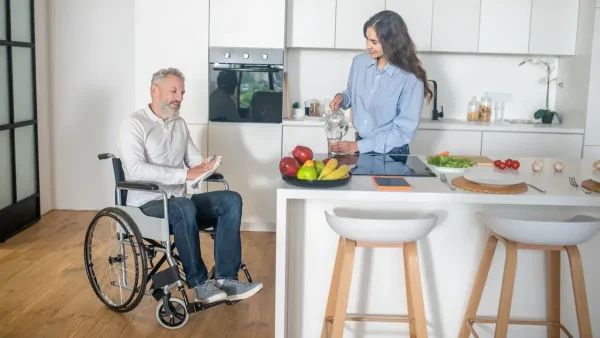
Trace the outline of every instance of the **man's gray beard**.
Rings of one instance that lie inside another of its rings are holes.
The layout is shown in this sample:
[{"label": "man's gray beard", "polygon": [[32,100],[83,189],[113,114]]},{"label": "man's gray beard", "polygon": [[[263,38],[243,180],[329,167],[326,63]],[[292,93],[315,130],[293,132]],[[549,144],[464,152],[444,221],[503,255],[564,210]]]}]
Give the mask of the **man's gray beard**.
[{"label": "man's gray beard", "polygon": [[160,102],[159,105],[160,114],[169,119],[171,118],[179,115],[179,110],[172,109],[167,102]]}]

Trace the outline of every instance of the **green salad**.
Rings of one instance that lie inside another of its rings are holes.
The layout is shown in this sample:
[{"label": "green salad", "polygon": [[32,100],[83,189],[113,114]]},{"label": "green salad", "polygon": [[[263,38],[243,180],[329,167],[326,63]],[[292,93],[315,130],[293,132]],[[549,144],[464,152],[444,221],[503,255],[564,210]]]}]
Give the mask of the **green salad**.
[{"label": "green salad", "polygon": [[431,156],[427,158],[427,163],[431,165],[439,167],[456,168],[467,168],[472,167],[475,163],[469,159],[461,158],[456,158],[451,156],[447,156],[435,155],[436,156]]}]

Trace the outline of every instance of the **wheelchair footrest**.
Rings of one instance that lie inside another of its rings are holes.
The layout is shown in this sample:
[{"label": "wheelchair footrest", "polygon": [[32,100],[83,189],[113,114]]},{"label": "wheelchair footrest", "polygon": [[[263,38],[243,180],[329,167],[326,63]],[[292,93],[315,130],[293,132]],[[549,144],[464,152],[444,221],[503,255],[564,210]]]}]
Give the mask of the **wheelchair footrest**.
[{"label": "wheelchair footrest", "polygon": [[202,310],[206,310],[215,306],[220,305],[227,302],[227,301],[223,300],[225,301],[220,301],[207,304],[203,304],[199,302],[192,302],[188,303],[187,307],[188,313],[192,313],[202,311]]},{"label": "wheelchair footrest", "polygon": [[180,280],[179,270],[177,266],[172,266],[164,270],[153,274],[151,278],[153,283],[153,289],[157,290],[163,287],[174,283]]}]

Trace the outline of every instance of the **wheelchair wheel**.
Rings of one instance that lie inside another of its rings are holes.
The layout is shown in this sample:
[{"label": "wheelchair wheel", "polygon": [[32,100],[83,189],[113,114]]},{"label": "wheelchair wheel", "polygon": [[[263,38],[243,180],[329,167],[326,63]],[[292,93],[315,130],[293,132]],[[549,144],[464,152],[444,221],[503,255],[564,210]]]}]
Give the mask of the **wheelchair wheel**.
[{"label": "wheelchair wheel", "polygon": [[168,302],[169,312],[165,307],[163,299],[161,299],[157,305],[156,312],[156,316],[159,323],[164,327],[170,329],[178,329],[182,327],[188,322],[189,316],[185,302],[179,298],[171,297]]},{"label": "wheelchair wheel", "polygon": [[110,309],[120,312],[127,312],[132,310],[139,304],[145,293],[147,281],[147,253],[137,226],[127,213],[117,208],[109,207],[100,211],[91,222],[86,233],[84,248],[84,262],[87,276],[93,290],[100,300]]}]

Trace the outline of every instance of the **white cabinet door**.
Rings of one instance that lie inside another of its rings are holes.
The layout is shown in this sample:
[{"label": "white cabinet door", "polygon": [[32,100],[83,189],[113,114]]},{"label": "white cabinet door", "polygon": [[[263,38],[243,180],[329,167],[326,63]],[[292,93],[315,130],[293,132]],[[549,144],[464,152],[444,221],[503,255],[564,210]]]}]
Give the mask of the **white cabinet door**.
[{"label": "white cabinet door", "polygon": [[431,43],[433,11],[433,0],[386,0],[386,9],[396,12],[402,17],[406,24],[411,38],[419,51],[431,51]]},{"label": "white cabinet door", "polygon": [[433,8],[432,51],[461,52],[476,52],[478,51],[481,0],[435,0]]},{"label": "white cabinet door", "polygon": [[583,157],[583,159],[587,159],[597,161],[595,160],[600,160],[600,146],[584,146]]},{"label": "white cabinet door", "polygon": [[287,47],[324,48],[334,48],[335,44],[336,0],[288,0],[287,17]]},{"label": "white cabinet door", "polygon": [[598,94],[600,91],[600,9],[596,9],[595,16],[595,21],[592,46],[592,54],[589,85],[587,112],[586,118],[585,145],[591,145],[600,146],[600,134],[598,131],[598,127],[600,127],[600,97]]},{"label": "white cabinet door", "polygon": [[444,151],[448,151],[452,154],[459,155],[463,155],[476,156],[480,155],[482,134],[478,131],[465,131],[443,130],[430,130],[418,129],[412,141],[409,146],[411,154],[416,155],[430,155],[439,153]]},{"label": "white cabinet door", "polygon": [[363,25],[373,15],[385,9],[385,0],[337,0],[337,4],[336,17],[331,19],[336,21],[335,47],[342,49],[360,49],[364,50],[366,47],[366,40],[363,31]]},{"label": "white cabinet door", "polygon": [[[284,48],[285,16],[285,0],[210,0],[210,47],[270,48]],[[188,41],[187,46],[192,42]]]},{"label": "white cabinet door", "polygon": [[[135,105],[140,109],[150,102],[150,82],[153,73],[162,68],[175,67],[182,71],[186,79],[185,85],[187,93],[184,97],[181,108],[181,116],[189,123],[208,124],[208,66],[199,66],[208,64],[208,1],[189,1],[175,0],[170,3],[170,11],[177,12],[177,15],[165,15],[165,2],[161,0],[135,0],[135,37],[134,41],[135,55],[134,65],[135,97]],[[168,42],[165,48],[157,48],[157,41]],[[160,29],[156,28],[159,22]]]},{"label": "white cabinet door", "polygon": [[579,7],[579,1],[573,0],[532,0],[532,6],[529,51],[530,54],[571,55],[575,54]]},{"label": "white cabinet door", "polygon": [[[298,145],[307,147],[311,149],[315,155],[315,158],[326,156],[328,151],[327,146],[327,138],[324,127],[294,126],[284,126],[283,129],[281,156],[290,156],[293,149]],[[343,140],[351,141],[355,141],[355,129],[349,128],[348,132],[343,138]]]},{"label": "white cabinet door", "polygon": [[516,53],[527,54],[529,47],[529,35],[531,12],[531,0],[481,0],[481,13],[479,43],[479,52],[490,53]]},{"label": "white cabinet door", "polygon": [[[228,182],[231,190],[237,191],[243,197],[243,222],[265,225],[275,223],[276,215],[276,189],[280,175],[278,167],[281,156],[281,146],[282,126],[278,124],[212,123],[208,124],[208,154],[223,156],[223,161],[218,170]],[[222,185],[210,183],[208,187],[209,191],[222,190]]]},{"label": "white cabinet door", "polygon": [[583,135],[577,134],[560,134],[538,133],[518,133],[496,132],[483,132],[482,155],[500,159],[514,157],[532,157],[581,158],[583,142]]}]

